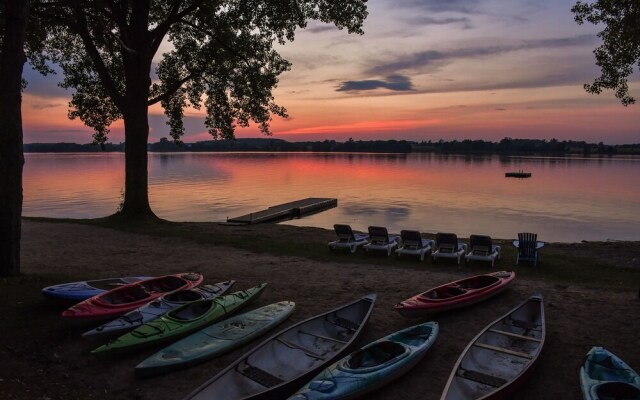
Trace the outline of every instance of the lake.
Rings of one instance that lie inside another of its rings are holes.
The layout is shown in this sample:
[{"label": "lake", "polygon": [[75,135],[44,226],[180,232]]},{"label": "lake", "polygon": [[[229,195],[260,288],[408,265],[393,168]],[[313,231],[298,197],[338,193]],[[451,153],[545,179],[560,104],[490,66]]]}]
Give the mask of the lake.
[{"label": "lake", "polygon": [[[424,232],[453,232],[465,238],[472,234],[486,234],[496,238],[515,238],[518,232],[536,232],[541,241],[574,242],[585,240],[640,240],[640,157],[586,158],[516,157],[413,154],[277,153],[150,153],[149,158],[149,189],[151,206],[158,216],[173,221],[221,221],[283,203],[309,197],[338,198],[338,207],[302,219],[283,222],[292,225],[331,228],[336,223],[350,224],[354,229],[365,231],[369,225],[381,225],[396,233],[403,229],[415,229]],[[27,153],[23,178],[24,194],[23,216],[83,218],[101,217],[114,213],[121,201],[124,184],[124,155],[120,153]],[[529,179],[505,178],[505,172],[521,170],[533,173]]]}]

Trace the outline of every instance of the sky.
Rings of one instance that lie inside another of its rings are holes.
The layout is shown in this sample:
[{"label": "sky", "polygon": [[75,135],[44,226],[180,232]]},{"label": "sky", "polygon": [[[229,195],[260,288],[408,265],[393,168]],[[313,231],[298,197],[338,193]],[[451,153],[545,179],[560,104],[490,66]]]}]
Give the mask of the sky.
[{"label": "sky", "polygon": [[[363,35],[349,34],[330,25],[312,21],[306,29],[297,31],[295,41],[277,48],[294,66],[282,75],[274,92],[276,103],[287,108],[289,118],[274,117],[271,125],[273,137],[290,141],[321,140],[401,140],[424,141],[477,139],[498,141],[505,137],[588,141],[609,144],[640,143],[640,75],[636,69],[630,80],[630,91],[639,103],[624,108],[611,90],[596,96],[585,92],[582,85],[601,75],[592,52],[601,42],[597,34],[604,26],[577,25],[570,10],[575,0],[369,0]],[[23,95],[24,142],[91,142],[92,131],[77,120],[68,120],[67,115],[71,92],[58,87],[59,76],[42,77],[25,67],[25,77],[29,84]],[[186,110],[184,142],[211,140],[204,125],[202,111]],[[150,143],[169,136],[165,118],[159,105],[150,109]],[[110,142],[124,141],[122,120],[111,125]],[[262,137],[254,124],[235,133],[237,138]]]}]

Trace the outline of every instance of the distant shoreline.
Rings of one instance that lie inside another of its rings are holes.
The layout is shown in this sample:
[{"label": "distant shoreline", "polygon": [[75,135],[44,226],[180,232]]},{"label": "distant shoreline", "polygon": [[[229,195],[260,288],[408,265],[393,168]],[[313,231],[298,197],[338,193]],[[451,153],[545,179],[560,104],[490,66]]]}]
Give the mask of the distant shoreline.
[{"label": "distant shoreline", "polygon": [[[333,140],[301,142],[290,142],[280,139],[265,138],[205,141],[179,144],[164,138],[157,142],[148,144],[148,151],[153,152],[323,152],[346,153],[398,153],[402,154],[417,153],[480,155],[501,155],[590,156],[640,155],[640,144],[606,145],[602,143],[589,143],[582,141],[566,141],[531,139],[518,139],[504,138],[499,143],[481,140],[445,141],[414,141],[396,140],[354,141],[338,142]],[[93,144],[64,143],[36,143],[24,144],[23,149],[25,153],[81,153],[124,152],[125,143],[107,143],[102,146]]]}]

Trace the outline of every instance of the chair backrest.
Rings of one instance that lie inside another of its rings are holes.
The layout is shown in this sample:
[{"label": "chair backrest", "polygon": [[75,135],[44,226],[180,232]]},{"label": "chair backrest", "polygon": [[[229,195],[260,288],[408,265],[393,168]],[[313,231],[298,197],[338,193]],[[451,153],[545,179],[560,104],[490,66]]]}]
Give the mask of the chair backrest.
[{"label": "chair backrest", "polygon": [[401,233],[401,238],[403,245],[408,246],[421,246],[422,244],[422,237],[420,232],[419,231],[411,230],[402,230]]},{"label": "chair backrest", "polygon": [[354,234],[351,227],[349,225],[341,224],[335,224],[334,227],[335,232],[339,240],[344,241],[354,240],[355,238]]},{"label": "chair backrest", "polygon": [[436,233],[436,248],[442,252],[449,252],[453,253],[458,251],[458,242],[457,235],[453,233]]},{"label": "chair backrest", "polygon": [[480,255],[490,255],[492,252],[492,240],[490,236],[482,235],[470,235],[470,244],[471,250],[473,254]]},{"label": "chair backrest", "polygon": [[518,233],[518,239],[519,241],[518,250],[521,257],[530,258],[534,258],[537,250],[537,234],[533,233]]},{"label": "chair backrest", "polygon": [[389,237],[388,232],[386,227],[374,226],[369,226],[368,231],[371,242],[382,243],[389,243]]}]

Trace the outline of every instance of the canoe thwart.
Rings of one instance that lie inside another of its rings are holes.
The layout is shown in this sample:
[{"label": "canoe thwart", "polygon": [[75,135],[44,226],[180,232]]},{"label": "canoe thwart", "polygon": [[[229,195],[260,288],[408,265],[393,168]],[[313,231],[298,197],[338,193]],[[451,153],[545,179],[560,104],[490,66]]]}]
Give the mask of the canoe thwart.
[{"label": "canoe thwart", "polygon": [[478,371],[472,370],[464,370],[461,368],[458,376],[476,382],[490,386],[496,388],[500,387],[506,384],[508,381],[502,378],[486,374]]},{"label": "canoe thwart", "polygon": [[490,332],[515,338],[519,339],[528,340],[536,342],[541,342],[541,339],[536,338],[528,336],[518,334],[511,332],[504,331],[496,329],[489,329]]},{"label": "canoe thwart", "polygon": [[538,324],[527,321],[513,319],[509,319],[510,323],[514,326],[519,328],[531,330],[540,330],[540,325]]},{"label": "canoe thwart", "polygon": [[271,374],[261,369],[247,364],[246,368],[238,370],[241,374],[250,379],[268,388],[270,388],[281,384],[285,381],[278,377]]},{"label": "canoe thwart", "polygon": [[494,346],[488,344],[480,343],[474,343],[473,345],[477,347],[479,347],[490,350],[515,356],[528,359],[534,359],[532,358],[534,357],[529,354],[512,350],[506,348]]},{"label": "canoe thwart", "polygon": [[312,350],[306,347],[299,344],[289,342],[281,338],[274,339],[286,346],[293,349],[297,349],[303,351],[307,356],[318,359],[319,360],[324,360],[323,356],[318,354]]},{"label": "canoe thwart", "polygon": [[345,344],[348,342],[346,341],[330,337],[312,333],[301,330],[297,332],[304,335],[310,336],[321,339],[334,342]]}]

